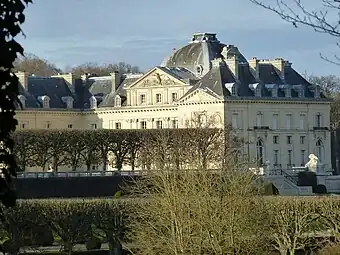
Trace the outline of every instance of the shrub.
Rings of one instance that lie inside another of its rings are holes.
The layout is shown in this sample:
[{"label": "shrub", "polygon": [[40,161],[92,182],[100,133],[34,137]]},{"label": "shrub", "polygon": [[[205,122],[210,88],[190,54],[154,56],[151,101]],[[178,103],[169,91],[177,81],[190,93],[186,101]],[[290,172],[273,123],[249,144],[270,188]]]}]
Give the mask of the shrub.
[{"label": "shrub", "polygon": [[97,237],[91,237],[86,243],[86,249],[89,250],[97,250],[101,248],[102,244],[101,239]]},{"label": "shrub", "polygon": [[318,254],[321,255],[340,255],[340,243],[332,243],[326,246],[322,249],[320,250]]}]

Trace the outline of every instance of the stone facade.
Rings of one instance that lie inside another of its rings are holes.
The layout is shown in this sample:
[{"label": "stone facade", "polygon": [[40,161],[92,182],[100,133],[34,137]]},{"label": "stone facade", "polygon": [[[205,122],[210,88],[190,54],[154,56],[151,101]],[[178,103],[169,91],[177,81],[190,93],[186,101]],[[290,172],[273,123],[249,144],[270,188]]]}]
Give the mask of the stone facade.
[{"label": "stone facade", "polygon": [[52,77],[42,78],[20,73],[20,98],[25,108],[16,111],[20,129],[101,129],[184,128],[186,122],[191,119],[194,113],[203,112],[220,116],[221,127],[231,123],[236,132],[246,140],[245,150],[251,159],[256,157],[261,165],[268,160],[273,168],[289,168],[295,166],[304,166],[310,154],[315,154],[323,164],[330,166],[330,101],[320,92],[320,88],[309,83],[293,69],[291,63],[280,58],[272,60],[260,60],[256,58],[247,61],[235,46],[222,44],[217,39],[215,34],[202,34],[194,34],[192,42],[177,50],[163,61],[162,65],[153,68],[144,74],[125,74],[113,73],[109,76],[99,77],[88,74],[78,78],[70,74],[62,74]]}]

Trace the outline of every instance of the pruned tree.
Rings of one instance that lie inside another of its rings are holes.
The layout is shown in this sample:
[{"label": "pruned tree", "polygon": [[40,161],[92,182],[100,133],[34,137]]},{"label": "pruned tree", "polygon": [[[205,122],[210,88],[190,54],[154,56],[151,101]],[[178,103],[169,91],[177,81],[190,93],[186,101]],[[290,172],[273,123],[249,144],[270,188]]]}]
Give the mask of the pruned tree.
[{"label": "pruned tree", "polygon": [[83,137],[83,132],[78,130],[73,130],[70,132],[65,132],[64,134],[67,142],[64,148],[65,151],[66,163],[69,167],[70,166],[72,171],[76,171],[78,167],[80,167],[84,161],[82,159],[82,154],[86,148],[85,137]]},{"label": "pruned tree", "polygon": [[[337,0],[323,0],[319,1],[320,6],[319,9],[314,7],[309,9],[308,5],[312,1],[294,0],[290,1],[286,0],[278,0],[274,1],[270,0],[249,0],[249,1],[277,14],[281,18],[286,21],[290,23],[295,27],[304,26],[311,28],[316,32],[326,34],[338,40],[340,36],[340,2]],[[335,64],[340,65],[340,60],[339,56],[335,53],[333,60],[325,56],[320,53],[321,57],[327,61]],[[336,46],[340,47],[339,42]]]},{"label": "pruned tree", "polygon": [[68,131],[58,130],[54,131],[47,131],[46,134],[47,138],[49,141],[50,151],[52,162],[52,167],[53,171],[57,172],[58,171],[58,167],[63,164],[66,165],[67,159],[67,155],[65,149],[68,145],[70,142],[67,135]]},{"label": "pruned tree", "polygon": [[91,165],[95,165],[99,163],[100,161],[100,156],[97,150],[97,145],[98,141],[97,139],[96,132],[92,130],[83,130],[81,136],[82,141],[83,139],[84,145],[84,149],[81,153],[81,157],[87,168],[87,171],[91,171]]},{"label": "pruned tree", "polygon": [[129,164],[131,166],[131,170],[134,171],[136,166],[136,162],[138,155],[141,150],[142,146],[142,133],[135,130],[134,130],[130,132],[129,133],[126,138],[126,144],[128,151],[126,160]]},{"label": "pruned tree", "polygon": [[33,156],[36,163],[36,166],[41,167],[42,171],[45,171],[47,163],[50,162],[50,161],[53,157],[51,149],[51,142],[49,134],[49,131],[43,130],[36,130],[34,131],[33,132],[34,136],[33,141]]},{"label": "pruned tree", "polygon": [[20,57],[15,61],[13,71],[16,72],[20,71],[24,72],[28,72],[31,75],[41,76],[44,77],[48,77],[62,72],[62,70],[58,68],[53,64],[48,61],[37,56],[31,53],[25,53],[25,55]]},{"label": "pruned tree", "polygon": [[34,151],[34,133],[25,131],[18,131],[14,133],[13,138],[15,144],[14,151],[18,164],[19,167],[21,171],[25,171],[27,167],[34,166],[35,162],[33,157]]}]

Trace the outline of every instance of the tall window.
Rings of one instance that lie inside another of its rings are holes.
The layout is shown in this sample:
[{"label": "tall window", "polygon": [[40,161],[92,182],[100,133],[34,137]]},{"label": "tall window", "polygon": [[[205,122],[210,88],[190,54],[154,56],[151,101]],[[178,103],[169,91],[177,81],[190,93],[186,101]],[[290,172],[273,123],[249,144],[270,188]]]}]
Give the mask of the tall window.
[{"label": "tall window", "polygon": [[287,144],[292,144],[292,136],[287,136]]},{"label": "tall window", "polygon": [[178,128],[178,120],[172,120],[172,128]]},{"label": "tall window", "polygon": [[47,129],[51,128],[51,122],[50,121],[46,121],[45,126],[46,130]]},{"label": "tall window", "polygon": [[233,129],[237,129],[238,127],[238,114],[237,113],[233,113],[232,116],[232,127]]},{"label": "tall window", "polygon": [[146,129],[147,128],[147,124],[146,121],[141,121],[140,124],[141,129]]},{"label": "tall window", "polygon": [[316,124],[315,122],[316,126],[317,127],[321,127],[322,125],[322,117],[321,113],[317,113],[316,116]]},{"label": "tall window", "polygon": [[263,114],[260,112],[257,113],[256,126],[258,127],[262,127],[263,125]]},{"label": "tall window", "polygon": [[50,108],[50,98],[47,96],[43,96],[42,98],[43,104],[43,108]]},{"label": "tall window", "polygon": [[256,144],[257,154],[257,161],[259,166],[265,165],[264,164],[264,143],[262,139],[260,139],[262,138],[258,139]]},{"label": "tall window", "polygon": [[121,98],[118,94],[115,98],[115,107],[120,107],[121,105]]},{"label": "tall window", "polygon": [[145,94],[141,94],[140,97],[140,104],[142,104],[146,103],[146,95]]},{"label": "tall window", "polygon": [[273,144],[279,144],[279,137],[280,136],[277,135],[273,136]]},{"label": "tall window", "polygon": [[303,136],[300,136],[300,144],[305,144],[305,138],[307,137]]},{"label": "tall window", "polygon": [[279,115],[277,114],[273,114],[272,125],[272,129],[276,130],[277,128],[278,130],[278,123]]},{"label": "tall window", "polygon": [[157,93],[156,96],[156,103],[161,103],[162,101],[162,95],[159,93]]},{"label": "tall window", "polygon": [[95,122],[94,124],[90,124],[91,129],[97,129],[97,124]]},{"label": "tall window", "polygon": [[71,129],[73,128],[73,124],[68,124],[68,128]]},{"label": "tall window", "polygon": [[121,122],[116,122],[115,125],[115,129],[121,129]]},{"label": "tall window", "polygon": [[320,140],[319,139],[316,143],[316,155],[321,163],[323,160],[323,142]]},{"label": "tall window", "polygon": [[231,86],[231,92],[232,96],[236,96],[237,94],[237,88],[236,84],[233,84],[232,88]]},{"label": "tall window", "polygon": [[157,120],[156,123],[156,128],[158,129],[162,129],[163,128],[162,121],[161,120]]},{"label": "tall window", "polygon": [[298,127],[302,130],[306,129],[305,128],[305,114],[300,114],[300,127]]},{"label": "tall window", "polygon": [[293,162],[292,158],[293,157],[292,153],[293,155],[292,150],[288,150],[288,160],[287,164],[290,168],[292,165],[292,160]]},{"label": "tall window", "polygon": [[274,166],[280,165],[279,164],[279,150],[274,150],[273,159]]},{"label": "tall window", "polygon": [[301,157],[301,163],[300,161],[301,166],[304,166],[305,164],[305,150],[301,150],[301,155],[300,153]]},{"label": "tall window", "polygon": [[292,115],[291,114],[287,114],[286,117],[286,129],[291,129],[292,127]]},{"label": "tall window", "polygon": [[172,95],[172,102],[176,101],[178,96],[177,97],[177,93],[173,92]]}]

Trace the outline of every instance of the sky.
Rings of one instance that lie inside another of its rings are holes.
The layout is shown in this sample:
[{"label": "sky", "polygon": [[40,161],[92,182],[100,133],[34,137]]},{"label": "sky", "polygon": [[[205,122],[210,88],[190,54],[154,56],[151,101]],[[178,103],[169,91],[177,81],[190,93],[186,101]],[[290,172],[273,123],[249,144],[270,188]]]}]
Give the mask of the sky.
[{"label": "sky", "polygon": [[[248,0],[143,0],[56,0],[36,0],[26,9],[26,20],[22,28],[27,37],[18,37],[27,52],[33,53],[54,63],[59,67],[74,66],[86,62],[109,63],[116,63],[121,61],[138,66],[144,71],[160,64],[165,57],[171,54],[173,48],[178,48],[187,44],[194,32],[214,32],[222,43],[235,45],[248,60],[254,57],[269,59],[279,57],[289,60],[300,73],[307,73],[315,75],[325,75],[332,74],[340,76],[340,67],[320,59],[320,53],[326,56],[331,57],[340,52],[336,44],[336,38],[323,34],[319,34],[308,28],[295,28],[290,24],[281,20],[278,16],[253,4]],[[318,0],[308,0],[313,8],[317,8]]]}]

